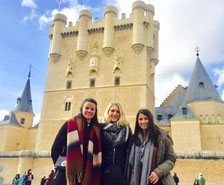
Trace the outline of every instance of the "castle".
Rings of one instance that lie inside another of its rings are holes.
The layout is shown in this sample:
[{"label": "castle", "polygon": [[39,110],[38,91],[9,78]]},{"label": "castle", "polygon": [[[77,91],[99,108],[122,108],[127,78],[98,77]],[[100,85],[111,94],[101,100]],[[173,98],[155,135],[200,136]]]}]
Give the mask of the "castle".
[{"label": "castle", "polygon": [[23,172],[29,168],[33,169],[35,175],[34,184],[38,184],[42,176],[48,174],[53,167],[50,157],[50,148],[59,129],[64,122],[79,112],[82,101],[88,97],[96,98],[98,105],[98,116],[100,121],[109,102],[115,100],[120,101],[124,107],[129,121],[133,130],[137,111],[143,107],[151,110],[155,116],[158,125],[169,132],[173,140],[178,159],[174,169],[180,177],[182,184],[191,184],[199,171],[203,172],[209,184],[223,185],[224,155],[223,133],[224,129],[224,103],[219,96],[204,68],[198,55],[192,77],[187,89],[179,85],[159,107],[155,108],[154,78],[155,68],[159,61],[158,56],[158,41],[160,25],[158,21],[154,20],[154,7],[141,1],[137,1],[132,4],[132,11],[128,19],[124,13],[119,20],[116,6],[107,6],[104,10],[104,16],[100,23],[96,17],[92,23],[92,13],[87,10],[80,11],[78,22],[74,26],[70,21],[67,26],[67,17],[62,14],[56,14],[52,23],[49,34],[50,43],[48,71],[40,121],[37,127],[32,127],[34,114],[32,108],[32,104],[30,84],[30,76],[10,115],[5,117],[0,123],[0,132],[2,140],[0,144],[0,163],[4,168],[0,175],[4,177],[4,182],[9,183],[14,174]]}]

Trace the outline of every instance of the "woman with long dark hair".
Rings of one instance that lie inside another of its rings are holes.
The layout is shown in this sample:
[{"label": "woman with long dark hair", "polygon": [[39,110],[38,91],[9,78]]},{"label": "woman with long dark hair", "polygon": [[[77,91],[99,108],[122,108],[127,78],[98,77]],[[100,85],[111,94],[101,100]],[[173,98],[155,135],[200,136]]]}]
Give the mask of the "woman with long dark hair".
[{"label": "woman with long dark hair", "polygon": [[64,169],[56,170],[52,183],[52,185],[65,185],[66,183],[69,185],[77,185],[81,184],[90,185],[100,185],[101,161],[101,140],[100,129],[98,124],[97,111],[97,103],[93,98],[88,98],[83,101],[80,111],[80,113],[73,118],[63,124],[56,137],[52,147],[51,154],[54,164],[55,164],[59,156],[66,156],[66,173]]},{"label": "woman with long dark hair", "polygon": [[172,145],[172,141],[167,132],[164,131],[154,124],[153,117],[151,113],[148,109],[140,109],[136,117],[135,131],[133,137],[133,142],[129,159],[130,167],[130,185],[153,185],[151,184],[160,185],[176,185],[170,172],[173,168],[176,161],[176,157]]}]

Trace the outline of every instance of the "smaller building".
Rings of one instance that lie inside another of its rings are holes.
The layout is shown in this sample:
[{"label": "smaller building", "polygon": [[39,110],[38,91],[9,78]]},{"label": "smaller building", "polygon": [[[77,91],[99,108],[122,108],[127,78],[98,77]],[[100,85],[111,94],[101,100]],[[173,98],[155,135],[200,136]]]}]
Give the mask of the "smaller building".
[{"label": "smaller building", "polygon": [[33,112],[31,93],[30,82],[30,72],[29,74],[25,86],[18,98],[14,107],[10,112],[9,115],[5,115],[4,119],[0,121],[0,132],[1,138],[0,147],[0,151],[14,151],[29,150],[33,150],[35,149],[35,145],[38,125],[37,124],[34,128],[32,125],[33,125],[33,120],[35,115]]},{"label": "smaller building", "polygon": [[178,85],[164,101],[160,107],[156,107],[156,114],[157,124],[164,129],[169,131],[174,143],[175,150],[183,152],[196,151],[224,151],[224,138],[223,134],[224,130],[224,102],[220,97],[217,91],[215,86],[210,79],[197,54],[197,58],[191,78],[189,84],[185,89],[182,85]]}]

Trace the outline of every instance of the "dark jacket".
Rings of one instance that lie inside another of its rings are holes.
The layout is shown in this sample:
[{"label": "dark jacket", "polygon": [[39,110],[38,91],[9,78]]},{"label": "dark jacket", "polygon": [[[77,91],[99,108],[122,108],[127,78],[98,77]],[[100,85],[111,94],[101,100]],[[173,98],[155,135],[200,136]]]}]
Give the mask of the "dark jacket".
[{"label": "dark jacket", "polygon": [[[113,154],[115,151],[114,159],[114,163],[118,165],[125,177],[126,175],[125,173],[128,160],[128,147],[130,144],[131,137],[132,133],[130,127],[129,129],[129,135],[127,140],[125,143],[118,145],[115,147],[112,146],[110,142],[106,139],[103,133],[102,133],[101,133],[102,151],[102,179],[104,179],[104,172],[106,172],[108,168],[112,163],[113,165]],[[101,185],[103,185],[107,183],[108,182],[102,182]],[[111,182],[109,182],[113,184],[115,183]],[[103,128],[102,131],[103,132]],[[114,180],[116,180],[115,178]]]},{"label": "dark jacket", "polygon": [[[170,172],[174,167],[174,165],[176,161],[176,156],[172,145],[172,141],[170,137],[168,136],[168,132],[166,132],[161,129],[160,130],[160,134],[159,134],[157,142],[158,142],[158,147],[156,159],[156,168],[152,171],[155,171],[159,177],[163,185],[175,185],[174,179],[173,178]],[[128,165],[128,171],[129,177],[131,176],[131,167],[132,166]],[[132,139],[132,143],[130,146],[135,143],[134,139]],[[130,182],[130,177],[129,179],[128,177],[128,182]],[[129,153],[131,149],[132,148],[129,148]]]},{"label": "dark jacket", "polygon": [[[65,122],[59,131],[52,146],[51,151],[51,157],[53,161],[54,165],[55,164],[59,156],[59,155],[64,156],[66,156],[67,136],[67,122]],[[66,177],[65,170],[56,170],[54,174],[54,176],[52,180],[51,185],[66,185]]]}]

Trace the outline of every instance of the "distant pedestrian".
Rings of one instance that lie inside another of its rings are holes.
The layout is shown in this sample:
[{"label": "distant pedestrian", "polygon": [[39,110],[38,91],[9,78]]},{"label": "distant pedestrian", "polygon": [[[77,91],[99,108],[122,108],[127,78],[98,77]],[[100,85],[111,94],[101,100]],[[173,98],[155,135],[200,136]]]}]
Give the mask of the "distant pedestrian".
[{"label": "distant pedestrian", "polygon": [[34,179],[33,173],[30,168],[27,172],[25,179],[25,185],[31,185],[32,180]]},{"label": "distant pedestrian", "polygon": [[175,171],[174,174],[173,178],[176,184],[177,185],[178,185],[179,181],[179,177],[178,179],[177,175]]},{"label": "distant pedestrian", "polygon": [[25,183],[26,171],[25,171],[23,175],[23,177],[22,175],[19,179],[19,185],[25,185]]},{"label": "distant pedestrian", "polygon": [[198,179],[196,179],[195,178],[194,183],[193,185],[199,185]]},{"label": "distant pedestrian", "polygon": [[202,173],[200,171],[198,179],[199,185],[205,185],[205,178],[204,178]]},{"label": "distant pedestrian", "polygon": [[46,185],[51,185],[52,180],[54,175],[54,170],[51,170],[51,172],[48,177],[49,178],[44,179],[47,181]]},{"label": "distant pedestrian", "polygon": [[46,180],[46,176],[43,176],[41,179],[40,185],[45,185]]},{"label": "distant pedestrian", "polygon": [[12,181],[12,185],[18,185],[19,183],[20,174],[16,174]]}]

